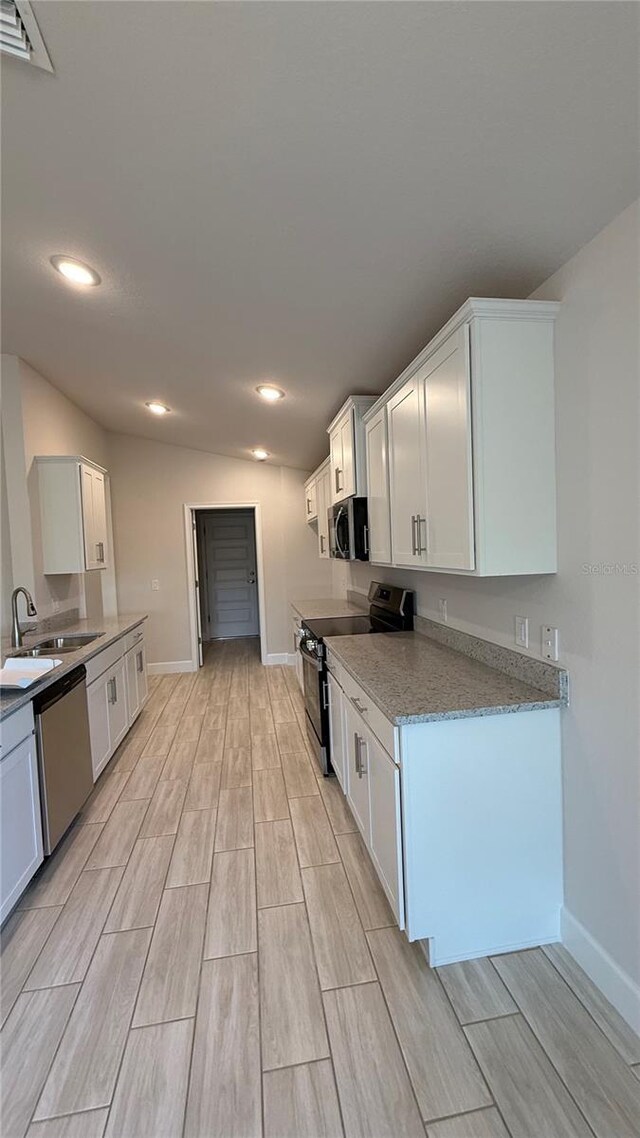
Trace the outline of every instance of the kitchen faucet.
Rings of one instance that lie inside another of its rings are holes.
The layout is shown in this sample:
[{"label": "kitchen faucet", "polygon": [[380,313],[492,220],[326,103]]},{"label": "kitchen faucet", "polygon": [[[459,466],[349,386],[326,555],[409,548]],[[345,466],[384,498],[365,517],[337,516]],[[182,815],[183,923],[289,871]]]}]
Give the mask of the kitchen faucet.
[{"label": "kitchen faucet", "polygon": [[12,633],[12,647],[22,647],[22,632],[18,617],[18,597],[22,593],[27,601],[27,616],[37,616],[37,611],[30,593],[25,587],[20,586],[13,590],[11,602],[13,622]]}]

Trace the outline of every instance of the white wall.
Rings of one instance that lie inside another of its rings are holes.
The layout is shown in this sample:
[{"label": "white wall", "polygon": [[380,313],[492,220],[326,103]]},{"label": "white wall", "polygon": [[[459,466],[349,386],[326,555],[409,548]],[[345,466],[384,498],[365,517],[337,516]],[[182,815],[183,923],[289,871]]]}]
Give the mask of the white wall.
[{"label": "white wall", "polygon": [[[184,520],[184,504],[215,504],[260,503],[262,517],[267,650],[271,655],[291,651],[289,601],[295,597],[331,594],[331,565],[316,558],[316,535],[305,523],[303,513],[303,472],[267,464],[245,461],[112,433],[109,437],[109,458],[119,607],[123,611],[144,611],[150,614],[146,636],[150,663],[163,664],[188,661],[191,657]],[[159,591],[152,591],[151,582],[155,577],[160,583]]]},{"label": "white wall", "polygon": [[[3,456],[8,490],[6,543],[3,526],[3,586],[2,591],[3,629],[7,622],[6,614],[10,592],[6,587],[5,564],[13,561],[14,584],[24,584],[32,590],[39,618],[77,608],[98,620],[102,614],[101,574],[44,576],[37,474],[33,460],[35,455],[82,455],[101,465],[107,465],[106,432],[22,359],[3,356]],[[26,496],[20,498],[26,487]],[[7,550],[7,544],[16,548]]]},{"label": "white wall", "polygon": [[0,457],[0,569],[1,591],[0,601],[1,623],[1,633],[2,637],[9,635],[11,630],[11,621],[10,600],[13,587],[13,572],[11,554],[8,501],[4,449]]},{"label": "white wall", "polygon": [[[640,777],[639,716],[640,675],[639,404],[639,207],[638,202],[618,217],[533,295],[537,298],[563,301],[556,327],[556,388],[559,570],[556,576],[483,580],[362,566],[334,566],[335,591],[349,587],[365,590],[371,577],[400,582],[416,590],[420,614],[438,619],[438,597],[447,598],[449,623],[513,647],[515,614],[529,616],[532,635],[530,653],[540,654],[540,624],[548,623],[560,629],[561,660],[570,672],[571,706],[563,715],[565,822],[565,879],[568,943],[595,977],[640,1026],[640,930]],[[606,565],[621,567],[607,572]]]}]

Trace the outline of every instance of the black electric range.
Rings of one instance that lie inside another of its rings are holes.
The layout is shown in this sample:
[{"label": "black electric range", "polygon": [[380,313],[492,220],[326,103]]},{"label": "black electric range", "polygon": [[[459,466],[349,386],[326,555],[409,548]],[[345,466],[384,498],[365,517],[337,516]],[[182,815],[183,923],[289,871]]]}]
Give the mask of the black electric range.
[{"label": "black electric range", "polygon": [[302,625],[299,647],[303,662],[304,692],[307,734],[316,760],[324,776],[331,774],[328,687],[326,668],[324,639],[333,636],[389,633],[413,630],[414,604],[414,592],[399,587],[372,581],[368,596],[370,604],[368,614],[305,620]]}]

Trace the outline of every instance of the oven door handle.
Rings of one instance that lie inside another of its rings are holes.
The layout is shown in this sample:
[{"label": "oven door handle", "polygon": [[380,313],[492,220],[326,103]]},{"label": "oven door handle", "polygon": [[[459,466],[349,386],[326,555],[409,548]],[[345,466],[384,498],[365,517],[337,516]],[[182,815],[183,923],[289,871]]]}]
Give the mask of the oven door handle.
[{"label": "oven door handle", "polygon": [[303,647],[303,642],[299,642],[299,650],[304,659],[310,663],[314,667],[316,671],[321,672],[323,666],[321,661],[320,661]]}]

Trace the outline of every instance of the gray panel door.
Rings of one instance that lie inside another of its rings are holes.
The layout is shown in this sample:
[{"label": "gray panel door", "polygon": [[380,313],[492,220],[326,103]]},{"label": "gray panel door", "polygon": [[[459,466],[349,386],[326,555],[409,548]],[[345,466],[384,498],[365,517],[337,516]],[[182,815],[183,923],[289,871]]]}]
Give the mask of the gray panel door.
[{"label": "gray panel door", "polygon": [[219,516],[212,514],[207,516],[204,522],[204,547],[206,566],[206,586],[208,639],[248,637],[259,635],[259,626],[254,512],[220,512]]}]

